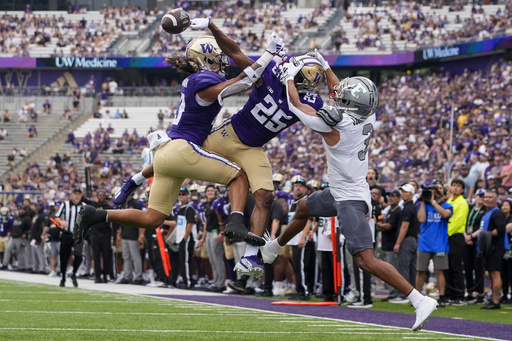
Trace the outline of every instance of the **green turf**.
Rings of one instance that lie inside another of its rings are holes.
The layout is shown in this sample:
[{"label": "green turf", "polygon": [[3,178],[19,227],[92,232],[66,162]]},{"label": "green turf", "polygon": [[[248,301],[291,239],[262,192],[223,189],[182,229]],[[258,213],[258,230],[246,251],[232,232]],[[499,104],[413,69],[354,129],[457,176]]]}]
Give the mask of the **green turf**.
[{"label": "green turf", "polygon": [[[78,288],[63,288],[33,283],[28,283],[0,280],[0,340],[152,340],[280,340],[373,340],[386,341],[416,338],[437,340],[448,339],[454,336],[430,332],[413,332],[407,329],[353,323],[295,315],[282,314],[177,300],[83,290]],[[397,307],[394,311],[401,310],[411,312],[406,305]],[[375,303],[382,310],[391,304]]]}]

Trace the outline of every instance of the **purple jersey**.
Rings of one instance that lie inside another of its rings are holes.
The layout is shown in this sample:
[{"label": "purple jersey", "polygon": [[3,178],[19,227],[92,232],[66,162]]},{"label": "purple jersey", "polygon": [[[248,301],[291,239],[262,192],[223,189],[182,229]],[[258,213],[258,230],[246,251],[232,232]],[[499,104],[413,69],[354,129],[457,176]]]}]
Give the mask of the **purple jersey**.
[{"label": "purple jersey", "polygon": [[184,139],[192,142],[200,146],[211,132],[215,119],[221,108],[220,104],[217,100],[211,104],[204,102],[202,106],[198,101],[197,93],[206,88],[224,82],[226,79],[211,71],[199,71],[186,78],[182,83],[181,96],[177,111],[176,116],[173,122],[169,137],[173,139]]},{"label": "purple jersey", "polygon": [[[278,66],[274,60],[269,65],[265,70],[262,76],[263,82],[261,86],[254,88],[251,92],[249,99],[243,108],[230,119],[234,130],[238,137],[244,144],[254,147],[260,147],[264,145],[275,136],[288,127],[300,120],[289,110],[285,87],[281,84],[277,75],[278,70]],[[324,105],[321,97],[315,94],[309,92],[300,95],[301,102],[318,110]]]},{"label": "purple jersey", "polygon": [[9,231],[14,218],[10,216],[0,216],[0,237],[6,237]]},{"label": "purple jersey", "polygon": [[277,198],[281,198],[285,199],[288,205],[290,208],[293,201],[293,194],[282,190],[279,190],[275,193]]},{"label": "purple jersey", "polygon": [[228,222],[230,207],[229,197],[227,195],[225,196],[215,200],[212,204],[213,209],[219,211],[224,221],[224,224]]}]

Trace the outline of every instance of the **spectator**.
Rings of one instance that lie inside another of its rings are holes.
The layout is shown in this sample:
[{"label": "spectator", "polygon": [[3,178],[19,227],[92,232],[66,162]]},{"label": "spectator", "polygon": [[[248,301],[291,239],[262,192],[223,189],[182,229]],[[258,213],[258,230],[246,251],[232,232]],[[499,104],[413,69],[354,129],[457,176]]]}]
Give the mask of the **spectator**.
[{"label": "spectator", "polygon": [[465,291],[464,284],[464,261],[465,243],[464,234],[466,227],[467,219],[469,211],[469,207],[463,196],[465,185],[462,180],[456,179],[451,181],[451,191],[452,195],[446,202],[451,204],[453,209],[453,214],[448,223],[448,229],[449,253],[448,257],[449,263],[449,269],[445,272],[446,284],[446,296],[451,305],[458,306],[465,305],[464,296]]},{"label": "spectator", "polygon": [[11,121],[11,116],[8,110],[9,109],[5,109],[3,115],[3,122],[5,122],[6,123]]},{"label": "spectator", "polygon": [[505,156],[505,162],[500,175],[502,184],[507,190],[511,188],[512,188],[512,162],[511,155],[507,153]]},{"label": "spectator", "polygon": [[[470,205],[467,221],[466,230],[464,235],[466,244],[465,248],[464,269],[466,284],[466,289],[468,293],[466,300],[468,302],[483,303],[484,287],[484,268],[483,257],[477,253],[476,247],[477,239],[471,237],[474,232],[479,229],[481,220],[486,211],[486,207],[484,205],[484,198],[485,190],[481,189],[477,189],[475,196],[476,200],[475,204]],[[476,290],[477,297],[472,296]]]},{"label": "spectator", "polygon": [[7,139],[8,133],[6,129],[4,128],[0,128],[0,141],[5,140]]},{"label": "spectator", "polygon": [[37,132],[37,128],[33,125],[31,125],[28,129],[27,138],[37,138],[38,133]]},{"label": "spectator", "polygon": [[16,153],[13,151],[12,151],[8,154],[7,158],[7,162],[4,164],[9,167],[13,167],[15,163],[15,159]]},{"label": "spectator", "polygon": [[[512,303],[512,297],[510,296],[512,293],[512,258],[510,252],[504,254],[502,269],[501,275],[503,283],[502,287],[503,293],[502,297],[500,298],[500,302],[507,303]],[[501,208],[506,220],[506,226],[512,228],[512,199],[507,199],[502,203]],[[510,232],[506,231],[506,238],[508,239],[509,247],[512,243],[512,231]]]},{"label": "spectator", "polygon": [[[480,308],[484,309],[500,309],[500,295],[502,287],[501,271],[504,252],[509,249],[508,238],[506,235],[506,219],[504,214],[497,206],[498,199],[496,193],[491,191],[487,191],[484,197],[484,201],[487,211],[482,218],[480,228],[471,235],[472,238],[478,236],[477,251],[483,253],[485,265],[485,269],[489,272],[490,277],[492,281],[492,301]],[[487,243],[490,238],[490,244]]]},{"label": "spectator", "polygon": [[434,267],[434,271],[440,296],[438,301],[439,307],[445,307],[447,303],[445,295],[445,281],[444,270],[449,269],[448,256],[449,247],[448,238],[448,221],[452,214],[452,206],[445,201],[444,186],[440,183],[438,183],[435,190],[423,190],[421,197],[421,202],[418,214],[418,220],[420,223],[420,231],[418,243],[418,262],[416,282],[416,290],[421,291],[425,282],[428,269],[429,261],[433,258]]}]

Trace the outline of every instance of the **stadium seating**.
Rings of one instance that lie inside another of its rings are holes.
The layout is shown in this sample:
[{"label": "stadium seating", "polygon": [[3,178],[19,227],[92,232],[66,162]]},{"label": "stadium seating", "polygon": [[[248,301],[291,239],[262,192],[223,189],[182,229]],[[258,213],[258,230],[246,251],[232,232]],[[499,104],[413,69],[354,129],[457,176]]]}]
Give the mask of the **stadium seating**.
[{"label": "stadium seating", "polygon": [[[465,20],[472,18],[477,22],[496,14],[500,9],[503,17],[509,17],[505,11],[505,5],[486,5],[482,7],[486,14],[472,14],[472,7],[468,4],[460,11],[450,11],[449,5],[434,9],[429,6],[419,6],[420,10],[429,21],[444,23],[441,29],[433,29],[432,26],[427,27],[421,26],[413,31],[415,37],[413,41],[399,40],[393,40],[390,32],[395,30],[395,25],[392,20],[400,21],[403,16],[415,18],[416,11],[408,11],[406,6],[413,6],[413,2],[401,6],[401,11],[397,11],[395,7],[358,7],[354,5],[349,8],[350,19],[343,18],[338,25],[343,31],[348,40],[348,44],[342,44],[340,54],[375,54],[389,53],[397,51],[413,50],[422,46],[437,46],[465,42],[469,40],[478,40],[479,36],[464,37],[463,31],[472,24],[465,24]],[[374,18],[378,18],[378,32],[374,33],[384,48],[370,47],[361,47],[357,42],[371,36],[370,29],[375,23]],[[420,35],[424,31],[432,32],[437,39],[428,39]],[[328,47],[331,43],[330,37],[322,40],[321,47]],[[512,29],[508,26],[507,33],[512,35]],[[359,23],[358,27],[353,27],[356,19]],[[447,36],[454,37],[450,40],[446,39]],[[458,16],[461,22],[456,21]],[[370,14],[373,18],[369,19]]]}]

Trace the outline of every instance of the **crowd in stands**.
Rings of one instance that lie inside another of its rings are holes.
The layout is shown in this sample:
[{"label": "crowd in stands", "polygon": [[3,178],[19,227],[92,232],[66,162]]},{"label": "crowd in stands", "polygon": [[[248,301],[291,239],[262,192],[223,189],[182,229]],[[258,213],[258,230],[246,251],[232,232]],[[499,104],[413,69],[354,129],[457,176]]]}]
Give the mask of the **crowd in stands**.
[{"label": "crowd in stands", "polygon": [[[86,20],[84,15],[78,21],[77,17],[88,13],[82,10],[58,16],[54,14],[50,15],[39,12],[25,11],[22,15],[5,13],[0,16],[0,56],[3,54],[26,57],[30,56],[30,50],[35,47],[56,46],[51,57],[70,56],[91,57],[102,56],[106,54],[108,49],[116,38],[126,32],[136,32],[147,27],[150,10],[131,6],[114,7],[106,5],[98,12],[103,16],[103,20]],[[70,47],[69,52],[63,53],[64,47]]]},{"label": "crowd in stands", "polygon": [[[344,21],[357,30],[356,37],[348,37],[341,24],[334,28],[331,47],[332,52],[343,51],[343,44],[354,44],[360,51],[372,47],[384,51],[399,50],[396,43],[400,41],[408,43],[415,47],[454,44],[472,40],[485,39],[510,33],[512,1],[507,0],[503,9],[492,13],[483,5],[472,5],[455,2],[445,8],[450,12],[460,12],[471,5],[471,17],[457,16],[452,20],[438,14],[424,13],[421,4],[417,2],[390,2],[388,7],[376,7],[366,12],[351,13],[352,9],[348,9]],[[5,13],[0,16],[0,54],[29,57],[30,50],[38,46],[43,47],[51,46],[55,47],[51,57],[72,56],[91,57],[108,55],[109,48],[116,38],[127,32],[138,32],[148,27],[148,19],[152,11],[138,7],[123,6],[122,7],[105,6],[98,12],[103,16],[103,20],[85,20],[86,11],[82,8],[76,11],[73,7],[67,15],[45,15],[40,12],[25,11],[22,15]],[[192,17],[223,18],[222,28],[246,52],[262,51],[266,35],[276,31],[285,41],[290,42],[299,36],[306,29],[319,26],[315,19],[321,16],[328,6],[323,4],[313,12],[302,15],[291,23],[283,14],[291,5],[279,2],[273,4],[264,3],[262,8],[256,9],[243,1],[212,3],[209,8],[194,7],[188,2],[183,2],[176,5],[189,10]],[[189,39],[179,35],[170,35],[163,31],[160,25],[156,25],[148,55],[157,56],[184,51]],[[250,30],[255,25],[263,25],[263,30],[260,34]],[[462,29],[448,29],[448,24],[462,24]],[[430,7],[436,9],[440,8],[437,2]]]},{"label": "crowd in stands", "polygon": [[[242,50],[249,53],[260,51],[264,48],[264,43],[266,38],[271,32],[275,32],[286,41],[290,42],[296,37],[305,29],[319,26],[315,18],[323,16],[324,11],[328,8],[324,3],[312,12],[301,15],[295,22],[291,22],[282,14],[288,9],[287,5],[281,2],[277,2],[274,4],[263,3],[263,8],[259,9],[254,8],[241,1],[235,2],[222,2],[212,3],[209,8],[191,8],[190,14],[193,18],[198,17],[209,17],[215,19],[223,18],[223,23],[219,25],[228,36],[235,40]],[[180,35],[170,35],[163,31],[161,27],[157,26],[153,35],[154,43],[151,49],[151,56],[159,56],[163,54],[183,52],[188,44],[189,40],[184,38]],[[265,26],[261,34],[256,34],[250,29],[259,24]],[[183,3],[185,9],[189,8]]]},{"label": "crowd in stands", "polygon": [[[512,2],[509,0],[505,2],[504,10],[499,9],[494,12],[482,5],[472,5],[456,2],[444,7],[450,12],[461,12],[468,6],[472,6],[470,17],[464,17],[457,14],[453,20],[449,20],[447,16],[434,13],[424,13],[421,4],[415,1],[407,2],[390,2],[387,8],[372,8],[371,10],[352,13],[348,10],[343,22],[351,25],[356,31],[356,37],[348,37],[341,24],[336,27],[331,46],[333,52],[343,50],[342,44],[355,44],[360,51],[370,47],[374,47],[380,50],[397,50],[396,42],[400,41],[411,44],[415,47],[426,47],[448,45],[470,41],[487,39],[511,33],[510,27],[512,8]],[[462,24],[460,29],[449,29],[448,24]],[[436,9],[440,6],[433,5],[430,9]],[[390,36],[387,40],[383,35]]]}]

